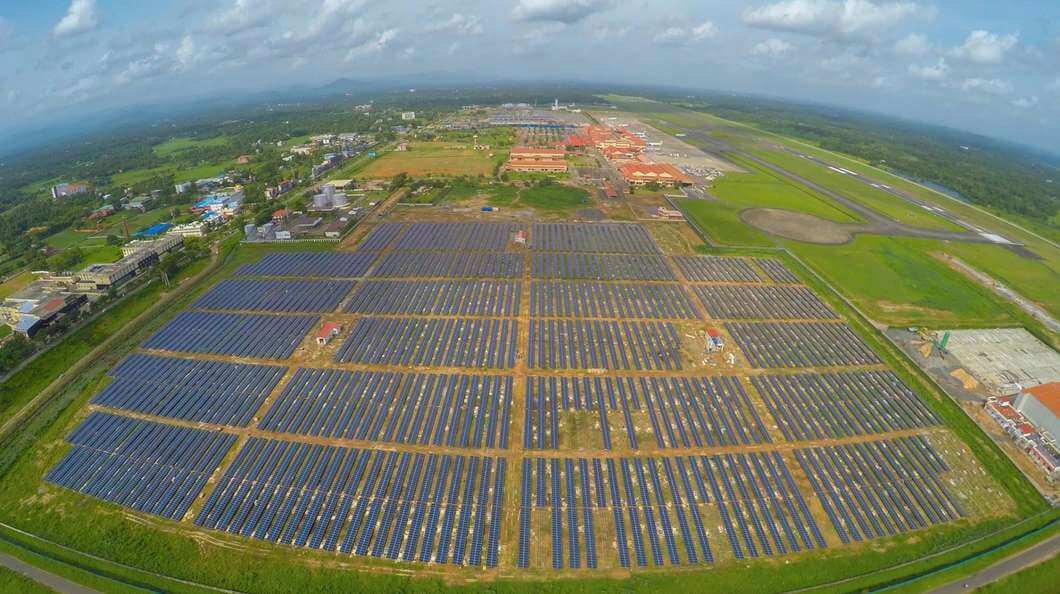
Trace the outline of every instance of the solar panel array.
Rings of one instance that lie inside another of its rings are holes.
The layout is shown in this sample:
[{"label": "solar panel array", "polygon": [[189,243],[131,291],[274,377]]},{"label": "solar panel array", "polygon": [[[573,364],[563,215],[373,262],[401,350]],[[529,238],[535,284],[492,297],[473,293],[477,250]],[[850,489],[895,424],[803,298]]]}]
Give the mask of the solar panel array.
[{"label": "solar panel array", "polygon": [[[72,448],[47,476],[51,482],[168,519],[192,518],[198,526],[289,546],[400,561],[494,567],[512,558],[517,567],[572,569],[659,567],[778,555],[896,534],[963,517],[964,511],[948,490],[947,465],[922,437],[869,441],[897,431],[930,430],[940,422],[835,313],[776,258],[664,255],[645,228],[630,223],[540,223],[529,227],[530,250],[513,250],[525,225],[513,223],[385,223],[376,225],[355,252],[275,253],[236,271],[144,342],[143,348],[174,351],[173,356],[133,353],[110,371],[111,382],[90,400],[95,407],[172,419],[170,425],[95,411],[68,438]],[[756,372],[744,378],[719,373],[720,354],[700,362],[702,324],[716,318]],[[321,318],[326,311],[348,327],[342,341],[309,346],[285,366],[216,361],[217,355],[288,360]],[[780,452],[775,443],[843,438],[849,443]],[[840,372],[778,373],[777,368],[869,366]],[[205,486],[237,439],[243,440],[215,484]],[[810,509],[823,510],[830,523],[827,542]],[[511,513],[504,514],[507,464],[516,469],[509,482]],[[220,426],[212,432],[178,426],[179,421]],[[509,427],[521,421],[522,438],[509,444]]]},{"label": "solar panel array", "polygon": [[790,441],[847,437],[857,435],[905,430],[938,424],[939,420],[907,386],[892,372],[869,371],[826,374],[768,375],[751,377],[751,382],[762,396],[766,404],[786,438]]},{"label": "solar panel array", "polygon": [[504,458],[446,455],[356,449],[258,438],[251,438],[240,451],[195,519],[196,525],[281,544],[390,559],[481,566],[497,566],[500,524],[503,518],[503,488],[506,462]]},{"label": "solar panel array", "polygon": [[[721,531],[737,559],[825,548],[825,541],[784,460],[776,452],[732,455],[613,459],[523,458],[517,561],[519,568],[533,565],[532,550],[548,547],[552,569],[596,567],[600,547],[615,548],[620,567],[681,565],[714,562],[714,547],[708,539],[713,527],[705,523],[706,510],[716,509],[722,522]],[[550,539],[534,539],[532,525],[534,513],[548,514]],[[614,544],[603,542],[596,534],[607,515],[593,513],[595,509],[611,511],[606,534],[614,534]]]},{"label": "solar panel array", "polygon": [[317,277],[346,278],[362,277],[368,270],[377,255],[370,252],[292,252],[269,254],[257,262],[241,266],[235,273],[236,276],[248,276]]},{"label": "solar panel array", "polygon": [[681,368],[680,339],[673,324],[666,322],[623,322],[615,321],[547,319],[531,321],[530,336],[529,367],[543,369],[607,369],[674,370]]},{"label": "solar panel array", "polygon": [[182,359],[132,353],[107,374],[114,379],[90,400],[94,404],[146,414],[206,423],[234,426],[246,426],[285,373],[285,367]]},{"label": "solar panel array", "polygon": [[879,364],[880,360],[876,355],[848,325],[840,323],[761,323],[741,322],[728,324],[727,328],[753,367],[768,368],[861,365]]},{"label": "solar panel array", "polygon": [[647,284],[553,281],[535,282],[531,285],[531,315],[539,317],[622,318],[692,319],[697,317],[693,304],[678,284]]},{"label": "solar panel array", "polygon": [[179,519],[184,516],[216,467],[235,441],[235,435],[174,426],[97,412],[89,415],[66,439],[73,447],[45,476],[47,481],[126,507],[172,519]]},{"label": "solar panel array", "polygon": [[505,319],[453,319],[385,318],[364,317],[357,320],[335,357],[335,362],[383,365],[495,368],[509,368],[515,365],[517,321]]},{"label": "solar panel array", "polygon": [[284,313],[291,312],[327,312],[334,311],[340,302],[353,286],[353,282],[345,281],[319,280],[312,281],[284,280],[228,279],[219,283],[192,304],[191,308],[221,310],[254,310]]},{"label": "solar panel array", "polygon": [[834,311],[806,287],[738,285],[695,285],[693,290],[712,318],[723,319],[834,319],[838,317]]},{"label": "solar panel array", "polygon": [[[704,378],[700,377],[666,378],[598,377],[589,378],[551,377],[528,377],[524,423],[524,449],[558,449],[572,445],[560,443],[558,426],[561,418],[571,412],[595,412],[600,433],[599,449],[612,450],[618,426],[624,428],[624,446],[631,449],[709,447],[746,445],[768,443],[770,439],[761,420],[739,381],[732,377]],[[646,415],[650,424],[652,438],[646,444],[636,436],[643,427],[634,418]]]},{"label": "solar panel array", "polygon": [[949,468],[924,437],[917,436],[799,450],[795,453],[842,542],[859,541],[889,536],[961,518],[966,514],[939,478]]},{"label": "solar panel array", "polygon": [[520,311],[521,283],[517,281],[472,280],[468,281],[450,280],[428,281],[375,281],[361,282],[345,306],[345,312],[363,314],[465,316],[518,316]]},{"label": "solar panel array", "polygon": [[647,231],[641,225],[626,223],[598,223],[590,224],[541,223],[533,225],[531,248],[537,251],[613,253],[632,254],[657,254],[662,252]]},{"label": "solar panel array", "polygon": [[307,315],[290,316],[184,311],[171,320],[143,343],[143,348],[186,352],[274,359],[286,359],[292,354],[308,332],[318,321],[319,317]]},{"label": "solar panel array", "polygon": [[260,427],[270,431],[338,439],[350,439],[437,446],[507,448],[507,442],[512,386],[511,377],[446,374],[412,374],[344,371],[329,369],[299,369],[261,421]]}]

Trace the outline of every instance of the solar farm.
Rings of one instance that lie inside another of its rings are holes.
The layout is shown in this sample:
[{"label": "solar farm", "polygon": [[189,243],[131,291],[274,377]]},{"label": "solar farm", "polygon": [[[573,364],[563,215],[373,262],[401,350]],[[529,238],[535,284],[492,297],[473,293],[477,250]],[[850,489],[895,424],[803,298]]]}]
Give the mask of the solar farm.
[{"label": "solar farm", "polygon": [[240,268],[197,298],[115,366],[68,433],[63,456],[44,477],[49,483],[223,540],[304,550],[345,561],[415,571],[533,578],[571,572],[608,575],[817,553],[954,523],[986,512],[985,473],[955,435],[839,314],[781,260],[762,256],[669,254],[660,248],[649,229],[634,223],[387,222],[371,224],[353,251],[273,253]]}]

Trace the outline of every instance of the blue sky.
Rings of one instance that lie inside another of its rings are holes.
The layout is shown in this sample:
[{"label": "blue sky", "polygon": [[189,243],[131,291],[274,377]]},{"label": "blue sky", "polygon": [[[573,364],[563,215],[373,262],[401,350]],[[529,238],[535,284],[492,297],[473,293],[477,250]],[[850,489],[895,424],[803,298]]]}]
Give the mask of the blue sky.
[{"label": "blue sky", "polygon": [[855,107],[959,128],[1060,151],[1060,2],[1049,0],[964,1],[804,0],[717,2],[706,0],[386,0],[0,0],[0,132],[28,124],[42,124],[107,108],[306,84],[323,84],[340,77],[359,79],[442,71],[508,79],[576,79],[599,82],[666,84],[762,94]]}]

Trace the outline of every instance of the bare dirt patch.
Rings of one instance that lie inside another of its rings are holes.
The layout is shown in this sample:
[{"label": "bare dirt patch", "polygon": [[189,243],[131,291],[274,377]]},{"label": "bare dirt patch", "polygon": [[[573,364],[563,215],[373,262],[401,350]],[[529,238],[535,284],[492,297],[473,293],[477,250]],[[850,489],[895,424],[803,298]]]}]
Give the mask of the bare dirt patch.
[{"label": "bare dirt patch", "polygon": [[783,209],[767,208],[755,208],[741,211],[740,219],[747,224],[773,235],[803,242],[821,244],[842,244],[851,240],[852,236],[849,227],[811,215]]}]

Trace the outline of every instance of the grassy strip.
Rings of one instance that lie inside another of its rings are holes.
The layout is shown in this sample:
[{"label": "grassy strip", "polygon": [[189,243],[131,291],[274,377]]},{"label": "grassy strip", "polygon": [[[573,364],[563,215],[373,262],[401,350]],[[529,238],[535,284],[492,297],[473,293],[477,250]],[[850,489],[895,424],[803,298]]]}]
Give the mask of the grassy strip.
[{"label": "grassy strip", "polygon": [[[25,546],[17,539],[11,537],[13,533],[0,526],[0,552],[5,553],[35,567],[64,578],[80,585],[102,592],[122,592],[137,593],[151,590],[132,586],[128,580],[108,577],[98,568],[84,566],[74,560],[65,560],[55,557],[52,552],[42,552],[37,547]],[[39,590],[26,590],[19,588],[4,589],[4,580],[0,576],[0,592],[53,592],[43,586],[16,573]]]},{"label": "grassy strip", "polygon": [[0,592],[17,592],[23,594],[44,594],[51,593],[52,590],[13,570],[8,569],[5,567],[0,567]]}]

